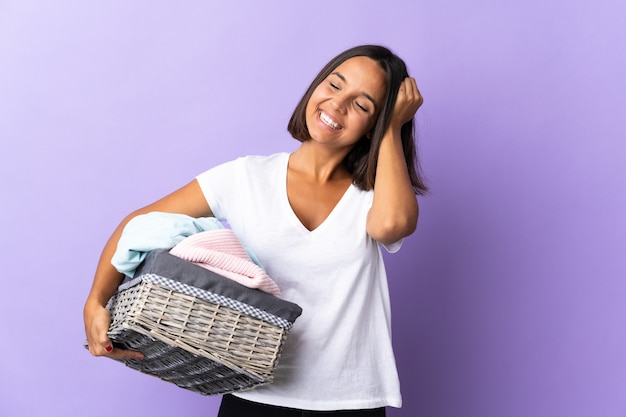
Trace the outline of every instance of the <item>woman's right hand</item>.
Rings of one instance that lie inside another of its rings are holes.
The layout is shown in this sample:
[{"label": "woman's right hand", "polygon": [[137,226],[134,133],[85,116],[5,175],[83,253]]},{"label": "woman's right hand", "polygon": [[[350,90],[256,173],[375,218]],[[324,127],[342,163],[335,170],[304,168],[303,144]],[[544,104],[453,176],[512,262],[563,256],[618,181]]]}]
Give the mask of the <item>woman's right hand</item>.
[{"label": "woman's right hand", "polygon": [[88,302],[85,306],[84,314],[85,330],[87,338],[88,348],[91,354],[95,356],[103,356],[118,360],[131,359],[144,359],[142,352],[126,350],[114,347],[107,333],[111,322],[110,313],[102,306],[94,302]]}]

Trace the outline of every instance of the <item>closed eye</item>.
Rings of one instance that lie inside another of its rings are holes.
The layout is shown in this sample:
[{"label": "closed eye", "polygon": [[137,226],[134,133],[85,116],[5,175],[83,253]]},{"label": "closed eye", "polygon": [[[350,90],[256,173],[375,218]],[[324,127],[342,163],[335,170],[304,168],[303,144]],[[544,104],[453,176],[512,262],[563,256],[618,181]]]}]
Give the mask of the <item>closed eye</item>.
[{"label": "closed eye", "polygon": [[355,102],[356,106],[361,110],[368,113],[369,109],[363,106],[357,102]]},{"label": "closed eye", "polygon": [[330,87],[336,90],[339,90],[339,87],[334,83],[329,81],[329,85],[332,86]]}]

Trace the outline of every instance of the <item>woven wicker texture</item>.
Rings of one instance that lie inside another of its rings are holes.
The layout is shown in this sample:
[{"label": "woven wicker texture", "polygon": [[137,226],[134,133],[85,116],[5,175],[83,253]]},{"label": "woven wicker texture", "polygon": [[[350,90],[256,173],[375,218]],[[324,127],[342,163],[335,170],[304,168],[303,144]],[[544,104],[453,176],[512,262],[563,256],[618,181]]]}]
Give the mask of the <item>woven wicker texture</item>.
[{"label": "woven wicker texture", "polygon": [[125,360],[126,365],[141,372],[155,376],[184,388],[206,395],[221,394],[248,389],[271,382],[276,364],[287,333],[285,329],[228,307],[212,303],[206,300],[181,293],[146,280],[115,294],[107,307],[111,313],[112,321],[109,331],[110,338],[117,346],[140,351],[146,356],[143,360]]}]

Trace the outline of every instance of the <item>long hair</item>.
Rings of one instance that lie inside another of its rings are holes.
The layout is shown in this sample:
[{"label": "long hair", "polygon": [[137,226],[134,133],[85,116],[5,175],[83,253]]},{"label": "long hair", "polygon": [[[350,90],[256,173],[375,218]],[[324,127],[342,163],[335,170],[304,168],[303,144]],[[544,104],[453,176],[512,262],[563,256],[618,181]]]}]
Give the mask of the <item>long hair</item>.
[{"label": "long hair", "polygon": [[[408,75],[406,65],[402,59],[397,56],[386,47],[375,45],[362,45],[348,49],[329,61],[313,80],[296,107],[288,123],[288,131],[296,139],[303,142],[311,139],[306,123],[306,106],[315,89],[323,81],[341,64],[348,59],[359,56],[364,56],[374,60],[379,64],[386,74],[386,89],[383,104],[369,138],[365,136],[356,143],[343,161],[345,166],[352,176],[354,184],[362,190],[370,190],[374,187],[379,150],[383,136],[389,124],[395,104],[399,88],[402,82]],[[401,127],[401,139],[405,158],[411,183],[416,194],[421,195],[425,194],[428,190],[423,178],[416,150],[414,127],[414,121],[410,120]]]}]

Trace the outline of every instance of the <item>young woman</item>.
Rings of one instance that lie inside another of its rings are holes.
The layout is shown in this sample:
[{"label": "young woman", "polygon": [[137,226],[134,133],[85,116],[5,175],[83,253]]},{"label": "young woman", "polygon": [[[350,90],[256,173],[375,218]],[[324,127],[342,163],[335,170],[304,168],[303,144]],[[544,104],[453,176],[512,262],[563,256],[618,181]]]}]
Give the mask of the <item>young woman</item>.
[{"label": "young woman", "polygon": [[286,341],[273,383],[253,390],[224,396],[219,416],[286,416],[315,415],[315,411],[336,411],[338,415],[385,416],[385,406],[400,407],[401,401],[398,378],[391,344],[389,295],[381,248],[393,253],[400,248],[403,238],[415,231],[418,215],[417,196],[426,192],[417,161],[413,132],[413,117],[423,101],[414,79],[409,77],[404,62],[385,47],[365,45],[347,50],[330,61],[316,77],[302,98],[290,120],[288,130],[301,144],[295,152],[243,157],[208,170],[185,186],[160,200],[132,213],[122,221],[104,248],[84,310],[85,327],[90,351],[93,355],[115,358],[142,358],[141,353],[114,348],[106,335],[111,318],[104,307],[122,279],[110,262],[124,225],[136,215],[156,211],[186,214],[193,217],[213,216],[226,220],[243,244],[254,252],[267,272],[279,285],[283,298],[301,305],[303,312]]}]

